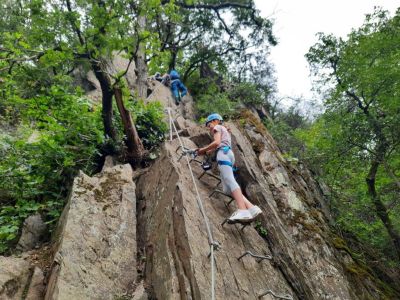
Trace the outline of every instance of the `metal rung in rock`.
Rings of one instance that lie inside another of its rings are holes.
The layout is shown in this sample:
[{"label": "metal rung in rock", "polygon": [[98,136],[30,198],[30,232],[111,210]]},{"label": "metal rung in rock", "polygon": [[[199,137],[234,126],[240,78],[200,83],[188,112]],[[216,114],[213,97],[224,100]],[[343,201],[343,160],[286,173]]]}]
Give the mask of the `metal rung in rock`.
[{"label": "metal rung in rock", "polygon": [[241,224],[242,226],[241,230],[242,230],[246,227],[252,223],[250,222],[239,222],[241,221],[231,222],[230,223],[229,218],[226,218],[221,224],[222,227],[225,223],[232,224]]},{"label": "metal rung in rock", "polygon": [[192,161],[196,162],[200,164],[204,163],[203,162],[195,158],[191,158],[193,159],[190,159],[189,163],[193,162]]},{"label": "metal rung in rock", "polygon": [[218,185],[217,183],[216,188],[221,182],[221,178],[219,176],[215,175],[214,174],[207,171],[205,171],[198,177],[199,181],[205,174],[214,178],[218,180]]},{"label": "metal rung in rock", "polygon": [[275,294],[272,290],[268,290],[257,297],[260,299],[264,296],[268,294],[271,294],[272,295],[276,298],[289,300],[293,300],[293,299],[291,295],[281,295]]},{"label": "metal rung in rock", "polygon": [[208,196],[211,197],[216,193],[218,193],[230,198],[233,200],[234,199],[231,195],[227,194],[222,191],[218,189],[214,189],[213,192]]},{"label": "metal rung in rock", "polygon": [[272,258],[272,256],[268,255],[263,256],[261,255],[256,255],[249,251],[246,251],[245,253],[238,258],[236,259],[241,260],[244,256],[248,255],[253,256],[251,257],[257,258],[257,263],[261,262],[263,260],[268,259],[266,260],[271,260]]},{"label": "metal rung in rock", "polygon": [[223,195],[231,199],[229,201],[227,204],[224,200],[225,207],[229,208],[229,206],[234,200],[234,199],[231,195],[227,194],[222,191],[218,189],[214,189],[212,193],[209,195],[209,199],[210,198],[216,193],[222,194]]}]

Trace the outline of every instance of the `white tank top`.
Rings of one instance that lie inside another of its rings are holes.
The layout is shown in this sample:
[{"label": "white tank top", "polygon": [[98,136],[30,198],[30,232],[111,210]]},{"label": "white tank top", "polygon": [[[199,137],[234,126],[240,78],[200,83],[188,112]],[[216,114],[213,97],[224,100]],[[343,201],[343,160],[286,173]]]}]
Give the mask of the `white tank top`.
[{"label": "white tank top", "polygon": [[227,146],[231,147],[231,138],[230,134],[226,128],[227,127],[225,127],[221,125],[216,125],[213,129],[214,133],[219,132],[221,133],[221,142],[218,146],[218,148],[222,147]]}]

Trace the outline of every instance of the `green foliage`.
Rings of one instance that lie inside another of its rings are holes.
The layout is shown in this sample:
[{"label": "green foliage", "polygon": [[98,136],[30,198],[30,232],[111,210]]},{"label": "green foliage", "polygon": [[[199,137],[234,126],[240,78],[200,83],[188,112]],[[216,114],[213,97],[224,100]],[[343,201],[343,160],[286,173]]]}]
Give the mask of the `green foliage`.
[{"label": "green foliage", "polygon": [[[386,11],[376,10],[373,14],[368,15],[363,26],[351,32],[346,41],[330,35],[321,34],[319,42],[311,48],[307,56],[315,75],[319,76],[320,88],[326,95],[326,111],[310,128],[298,130],[295,136],[305,142],[307,150],[304,158],[314,167],[331,187],[332,191],[331,203],[338,223],[344,231],[350,232],[366,244],[378,250],[391,259],[397,259],[392,242],[393,236],[400,234],[399,201],[399,156],[400,100],[398,96],[400,92],[400,71],[396,64],[400,55],[398,44],[400,43],[400,11],[391,19]],[[376,206],[377,201],[383,204],[389,221],[382,222]],[[366,178],[372,174],[375,179],[373,184],[377,193],[373,194],[366,184]],[[377,169],[371,168],[377,164]]]},{"label": "green foliage", "polygon": [[310,121],[304,116],[302,114],[300,110],[300,102],[297,102],[287,109],[286,110],[275,108],[275,112],[271,113],[269,118],[264,118],[263,123],[264,125],[275,139],[285,158],[293,163],[297,163],[300,158],[304,160],[304,153],[305,149],[303,140],[299,137],[297,131],[310,127]]},{"label": "green foliage", "polygon": [[265,100],[262,95],[257,88],[255,84],[248,82],[243,82],[241,83],[235,84],[229,91],[229,97],[230,99],[234,99],[246,105],[251,105],[256,106],[265,104]]},{"label": "green foliage", "polygon": [[[305,144],[306,150],[300,158],[317,171],[319,175],[331,188],[331,208],[336,218],[336,222],[343,231],[352,233],[362,242],[384,253],[386,257],[393,257],[393,251],[389,237],[381,221],[376,215],[375,208],[370,199],[365,182],[365,178],[369,169],[367,154],[355,148],[349,148],[347,143],[342,140],[343,125],[338,118],[323,116],[314,122],[309,128],[297,130],[294,135]],[[388,198],[383,202],[388,204],[392,202],[394,198],[390,193],[397,193],[393,181],[383,169],[378,174],[377,188],[382,191],[389,190]],[[396,213],[392,213],[391,218],[397,221]],[[398,206],[393,206],[393,212],[398,212]],[[398,229],[398,223],[394,223]]]},{"label": "green foliage", "polygon": [[[201,2],[195,1],[186,2],[174,1],[165,2],[161,5],[155,6],[153,10],[157,12],[157,17],[148,22],[152,32],[158,35],[147,44],[150,56],[150,65],[152,74],[157,71],[164,72],[172,68],[179,68],[182,72],[183,81],[200,67],[203,62],[214,63],[214,67],[218,66],[217,70],[228,69],[233,73],[251,73],[259,64],[259,60],[254,58],[265,57],[270,45],[275,45],[276,41],[272,33],[272,22],[260,16],[252,0],[241,7],[234,5],[228,1],[217,2],[213,1],[201,1],[202,7],[195,7]],[[148,9],[148,14],[152,16],[154,14]]]},{"label": "green foliage", "polygon": [[146,149],[152,151],[156,149],[164,140],[167,129],[167,124],[163,121],[165,113],[163,107],[160,102],[151,102],[146,104],[141,100],[133,100],[128,103],[127,106],[131,111],[133,115],[135,124],[140,138],[143,144]]},{"label": "green foliage", "polygon": [[253,106],[257,107],[266,103],[266,95],[260,92],[256,85],[249,82],[245,82],[231,85],[231,86],[222,92],[221,89],[211,78],[204,78],[200,79],[198,74],[194,73],[189,79],[187,84],[191,91],[191,92],[195,99],[196,109],[198,117],[203,117],[213,112],[217,112],[224,116],[231,116],[237,114],[239,108],[246,106]]},{"label": "green foliage", "polygon": [[255,228],[261,237],[266,238],[268,233],[266,228],[263,226],[262,225],[260,221],[256,221],[255,225],[254,229]]},{"label": "green foliage", "polygon": [[197,112],[198,116],[206,116],[212,113],[217,112],[225,117],[230,116],[236,113],[236,110],[238,106],[238,102],[230,100],[227,94],[218,92],[214,88],[214,94],[212,89],[207,89],[207,93],[203,94],[196,98],[196,104]]},{"label": "green foliage", "polygon": [[65,196],[72,179],[80,168],[89,174],[95,167],[94,159],[98,152],[98,146],[103,142],[101,121],[99,111],[95,108],[90,106],[86,99],[79,96],[68,94],[62,87],[52,86],[47,94],[27,99],[3,90],[8,96],[2,104],[2,110],[5,111],[2,124],[5,128],[10,119],[10,115],[19,120],[18,126],[11,134],[3,133],[0,137],[0,153],[2,157],[0,164],[0,191],[1,195],[0,222],[0,249],[2,253],[14,240],[24,219],[31,214],[38,212],[42,213],[49,224],[57,220],[64,203]]}]

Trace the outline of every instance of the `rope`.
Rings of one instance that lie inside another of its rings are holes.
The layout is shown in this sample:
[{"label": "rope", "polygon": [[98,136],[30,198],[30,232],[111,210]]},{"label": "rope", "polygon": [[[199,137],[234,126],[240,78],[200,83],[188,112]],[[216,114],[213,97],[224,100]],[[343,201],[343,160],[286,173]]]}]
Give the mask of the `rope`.
[{"label": "rope", "polygon": [[[211,271],[211,300],[215,300],[215,273],[214,268],[215,270],[214,261],[214,247],[216,248],[219,246],[217,242],[214,241],[212,234],[211,229],[208,218],[205,211],[203,203],[201,199],[200,195],[194,175],[190,163],[189,159],[187,155],[185,156],[187,163],[191,176],[195,189],[196,195],[196,199],[205,223],[207,232],[208,239],[210,247]],[[179,142],[182,149],[186,149],[185,148],[184,144],[172,119],[171,110],[170,106],[167,109],[170,121],[170,136],[172,141],[172,130],[174,130],[177,136]]]}]

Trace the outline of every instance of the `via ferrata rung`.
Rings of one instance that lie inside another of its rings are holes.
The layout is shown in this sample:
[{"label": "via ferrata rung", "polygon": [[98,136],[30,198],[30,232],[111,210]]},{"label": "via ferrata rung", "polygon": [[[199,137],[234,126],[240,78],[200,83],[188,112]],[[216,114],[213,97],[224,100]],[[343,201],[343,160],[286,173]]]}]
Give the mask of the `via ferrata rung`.
[{"label": "via ferrata rung", "polygon": [[225,226],[223,225],[227,223],[230,224],[241,224],[242,226],[243,227],[239,230],[244,230],[244,228],[251,224],[253,221],[254,220],[246,221],[240,221],[238,220],[232,221],[228,218],[226,218],[221,224],[221,226]]},{"label": "via ferrata rung", "polygon": [[249,255],[255,258],[257,258],[256,261],[258,263],[262,261],[263,260],[272,260],[272,256],[268,255],[258,255],[254,254],[250,251],[246,251],[246,252],[236,259],[240,260],[247,255]]},{"label": "via ferrata rung", "polygon": [[223,195],[231,199],[229,201],[227,204],[224,200],[224,202],[225,205],[228,209],[230,205],[234,200],[234,199],[231,195],[227,194],[222,191],[218,189],[214,189],[212,193],[209,196],[210,199],[214,194],[218,193]]},{"label": "via ferrata rung", "polygon": [[270,294],[274,296],[276,298],[289,300],[293,300],[293,297],[290,295],[280,295],[275,293],[271,290],[268,290],[266,291],[260,295],[259,294],[258,299],[260,299],[264,296],[268,294]]},{"label": "via ferrata rung", "polygon": [[219,186],[219,185],[221,182],[221,178],[218,176],[208,171],[204,170],[202,174],[198,177],[199,181],[204,175],[207,175],[216,179],[217,181],[218,179],[218,182],[215,187]]}]

